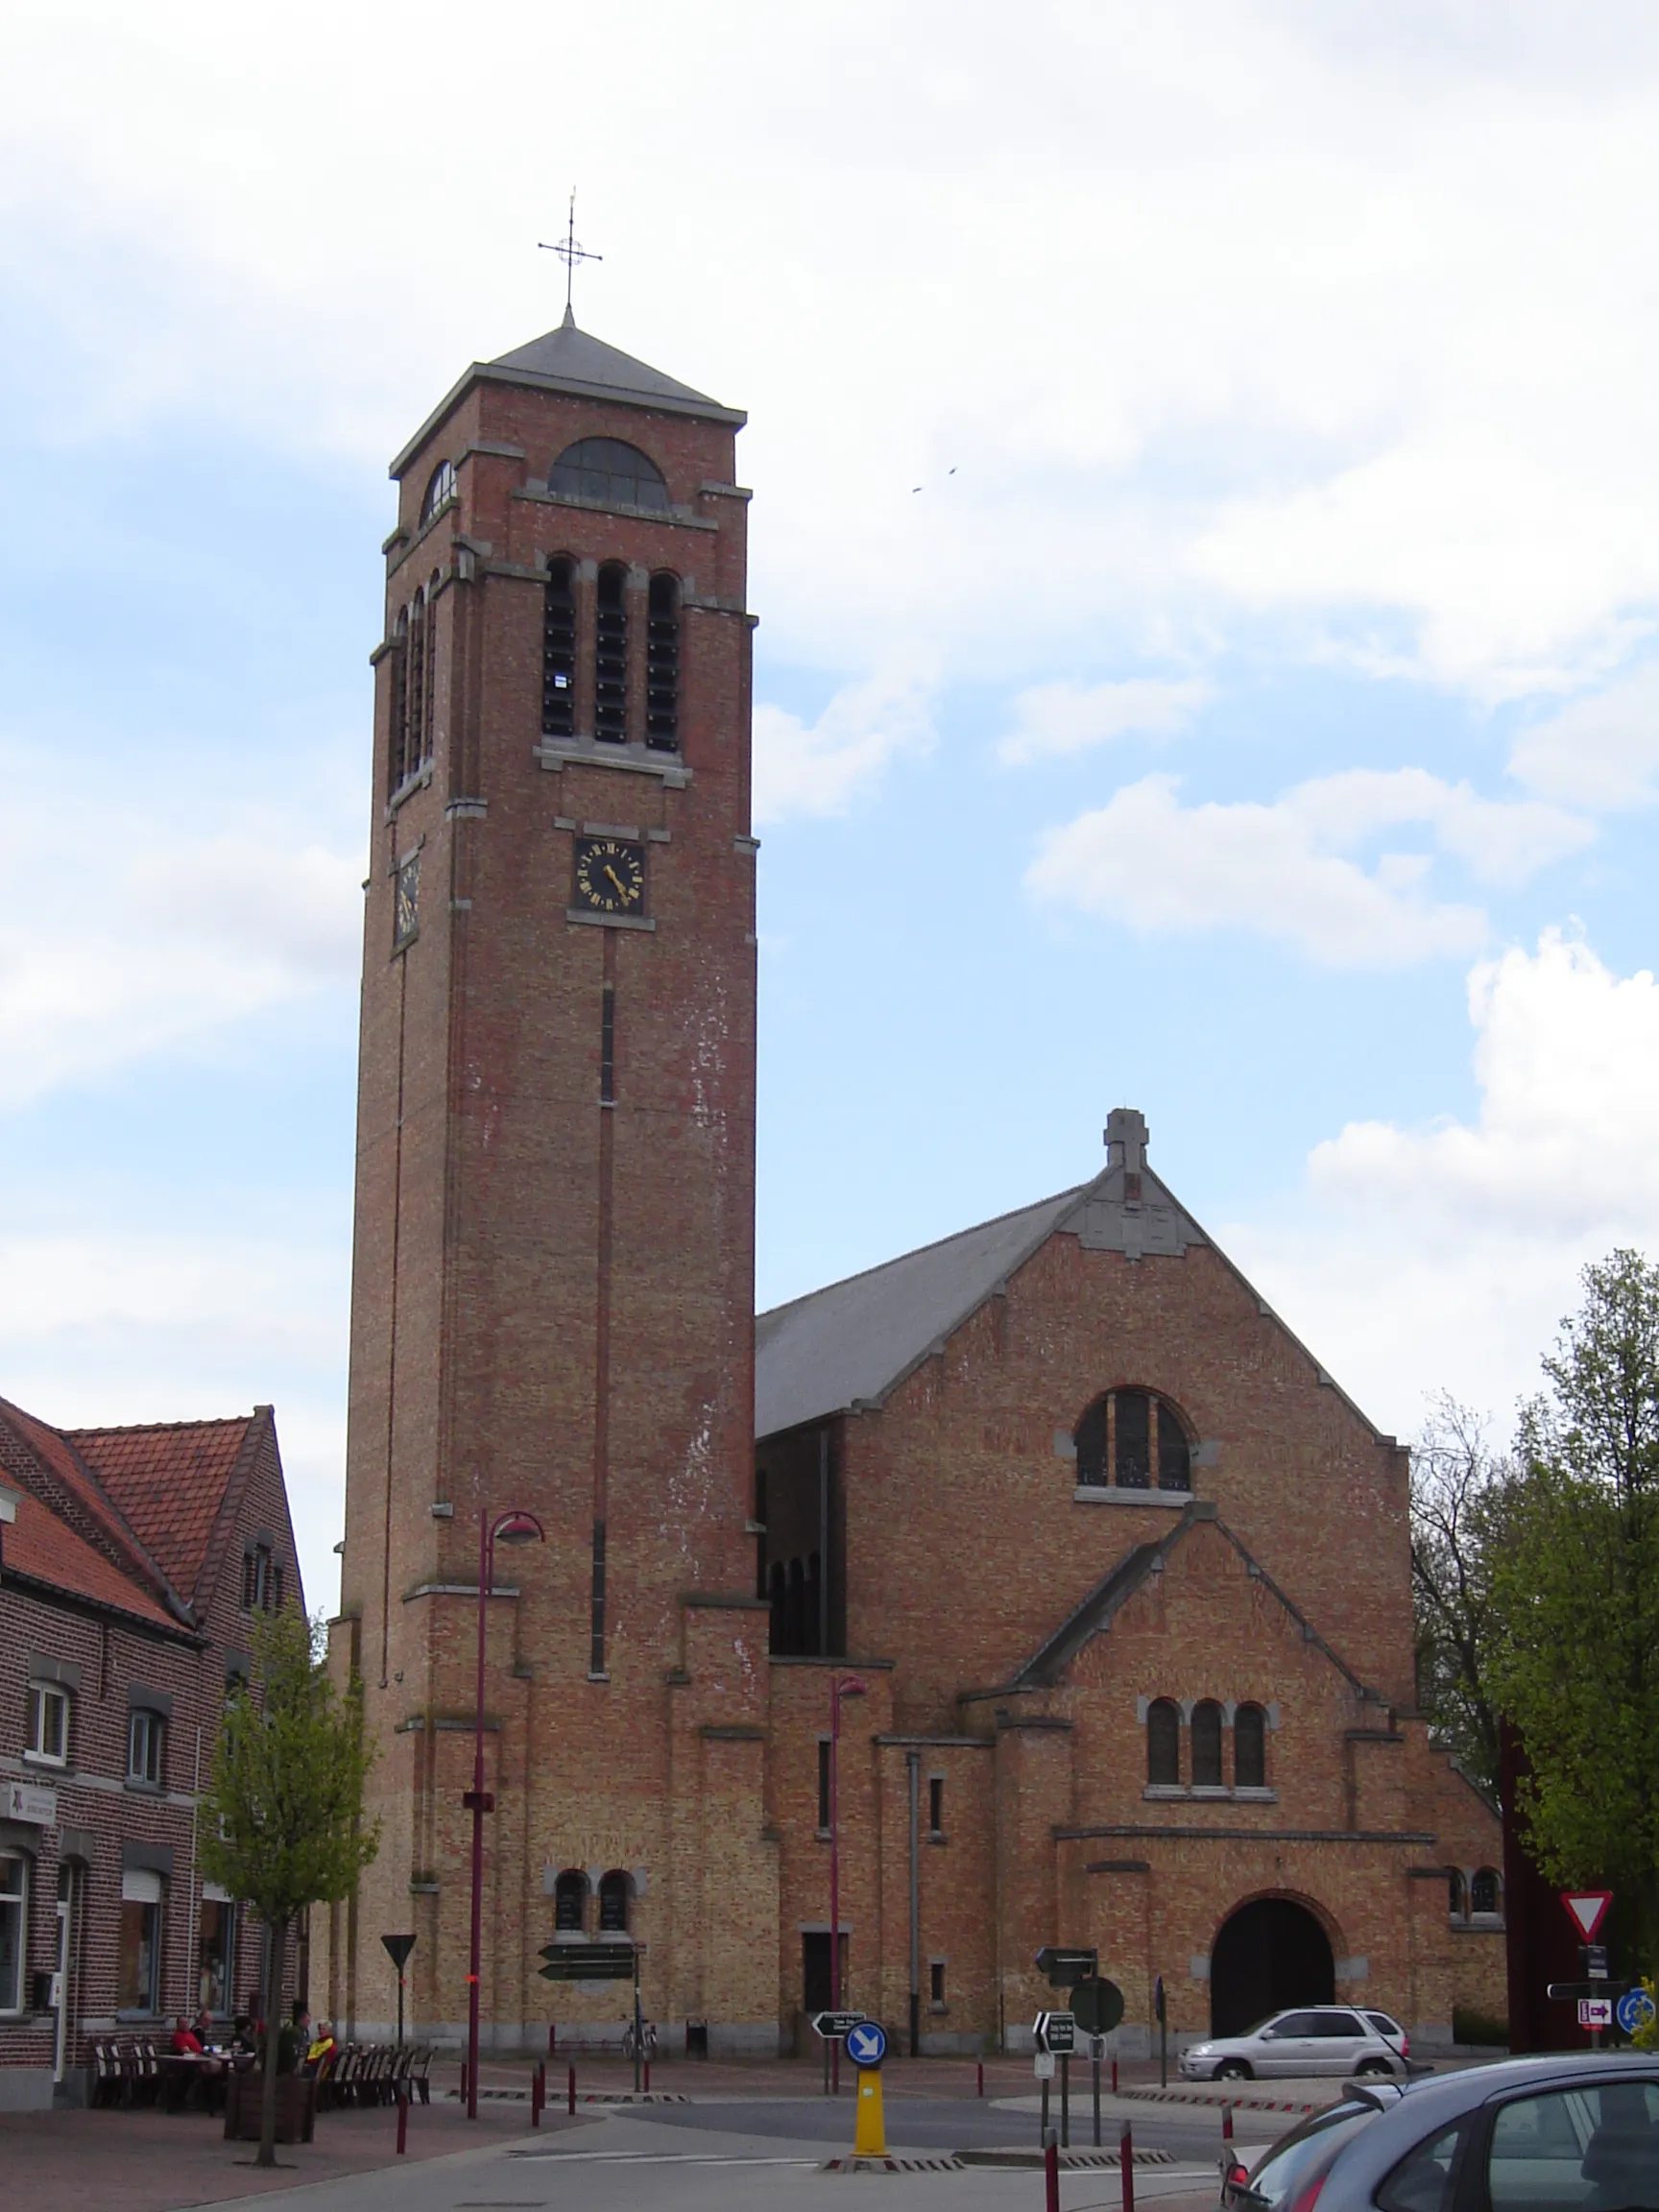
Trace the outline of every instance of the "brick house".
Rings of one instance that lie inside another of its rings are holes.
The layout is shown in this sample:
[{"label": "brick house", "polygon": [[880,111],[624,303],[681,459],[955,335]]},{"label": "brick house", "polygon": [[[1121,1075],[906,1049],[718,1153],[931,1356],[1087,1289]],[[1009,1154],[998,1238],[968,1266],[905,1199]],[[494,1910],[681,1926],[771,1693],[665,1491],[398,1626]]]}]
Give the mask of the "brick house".
[{"label": "brick house", "polygon": [[228,1682],[248,1672],[252,1614],[301,1593],[272,1408],[227,1420],[90,1431],[60,1431],[0,1400],[0,2109],[37,2106],[78,2093],[88,2036],[101,2032],[158,2032],[178,2011],[230,2013],[259,1985],[263,1929],[198,1873],[195,1815]]},{"label": "brick house", "polygon": [[[379,642],[364,950],[345,1551],[333,1664],[362,1677],[381,1856],[315,1935],[312,1990],[357,2035],[385,2032],[397,1994],[379,1931],[415,1931],[411,1998],[423,2032],[459,2038],[466,2019],[478,1622],[483,1610],[485,1816],[480,2002],[488,2043],[542,2048],[553,2001],[541,1948],[626,1936],[639,1948],[645,2005],[669,2030],[703,2022],[712,2050],[775,2052],[829,1991],[827,1674],[857,1671],[840,1767],[851,1999],[943,2049],[1017,2040],[1041,2000],[1029,1958],[1046,1941],[1093,1941],[1122,1980],[1140,2036],[1161,1975],[1178,2035],[1289,1990],[1363,1996],[1443,2032],[1457,1998],[1500,2008],[1499,1834],[1491,1811],[1429,1745],[1413,1706],[1404,1452],[1366,1422],[1145,1166],[1139,1116],[1118,1117],[1107,1171],[1086,1186],[754,1320],[755,840],[751,834],[747,493],[734,480],[740,414],[579,329],[562,326],[461,376],[398,455]],[[561,2034],[619,2036],[625,1995],[558,1984]],[[482,1584],[484,1532],[510,1510],[542,1532]]]}]

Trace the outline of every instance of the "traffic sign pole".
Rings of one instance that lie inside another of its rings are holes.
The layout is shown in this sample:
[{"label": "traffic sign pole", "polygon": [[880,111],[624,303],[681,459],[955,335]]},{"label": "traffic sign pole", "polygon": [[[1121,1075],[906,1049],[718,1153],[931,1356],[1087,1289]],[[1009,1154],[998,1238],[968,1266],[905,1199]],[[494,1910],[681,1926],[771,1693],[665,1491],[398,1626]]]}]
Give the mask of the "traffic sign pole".
[{"label": "traffic sign pole", "polygon": [[1061,2120],[1060,2137],[1062,2149],[1070,2149],[1070,2115],[1069,2081],[1070,2055],[1062,2053],[1059,2057]]},{"label": "traffic sign pole", "polygon": [[1092,2084],[1093,2107],[1093,2145],[1098,2149],[1101,2145],[1100,2083],[1100,2058],[1098,2053],[1098,2039],[1096,2039],[1092,2063],[1093,2080]]}]

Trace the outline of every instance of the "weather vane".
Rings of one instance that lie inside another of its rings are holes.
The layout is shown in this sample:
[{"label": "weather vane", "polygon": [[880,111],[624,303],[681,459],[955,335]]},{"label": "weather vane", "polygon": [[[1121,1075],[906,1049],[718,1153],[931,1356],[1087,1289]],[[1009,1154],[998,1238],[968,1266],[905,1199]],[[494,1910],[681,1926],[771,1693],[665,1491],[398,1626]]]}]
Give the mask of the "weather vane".
[{"label": "weather vane", "polygon": [[576,194],[574,186],[570,193],[565,240],[551,243],[539,241],[539,249],[555,252],[565,264],[566,272],[566,316],[573,320],[572,296],[574,267],[579,261],[601,261],[604,255],[587,251],[574,237],[574,205]]}]

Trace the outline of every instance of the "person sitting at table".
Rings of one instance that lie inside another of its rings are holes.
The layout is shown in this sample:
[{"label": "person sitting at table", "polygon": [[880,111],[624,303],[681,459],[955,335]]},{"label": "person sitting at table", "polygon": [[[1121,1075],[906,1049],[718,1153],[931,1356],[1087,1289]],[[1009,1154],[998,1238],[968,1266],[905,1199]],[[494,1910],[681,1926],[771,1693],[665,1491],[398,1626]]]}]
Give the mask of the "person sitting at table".
[{"label": "person sitting at table", "polygon": [[311,2043],[311,2015],[302,2002],[297,2001],[293,2009],[292,2021],[279,2028],[278,2040],[277,2072],[279,2076],[296,2073]]},{"label": "person sitting at table", "polygon": [[241,2012],[234,2017],[230,2048],[232,2057],[255,2057],[258,2054],[255,2025],[252,2015]]},{"label": "person sitting at table", "polygon": [[331,2022],[322,2021],[317,2024],[316,2033],[305,2054],[304,2071],[313,2075],[325,2071],[337,2049]]},{"label": "person sitting at table", "polygon": [[190,2025],[184,2015],[178,2015],[171,2042],[171,2052],[173,2056],[192,2057],[201,2060],[201,2073],[209,2078],[216,2076],[224,2071],[224,2061],[206,2053],[201,2036]]}]

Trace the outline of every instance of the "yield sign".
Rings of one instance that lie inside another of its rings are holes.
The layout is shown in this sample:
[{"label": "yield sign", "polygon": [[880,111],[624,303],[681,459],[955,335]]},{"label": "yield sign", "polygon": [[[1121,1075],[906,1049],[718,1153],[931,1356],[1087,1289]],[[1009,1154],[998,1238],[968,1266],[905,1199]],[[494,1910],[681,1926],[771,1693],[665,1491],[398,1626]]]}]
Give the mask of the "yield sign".
[{"label": "yield sign", "polygon": [[1562,1900],[1584,1942],[1592,1942],[1612,1901],[1612,1891],[1594,1892],[1562,1892]]}]

